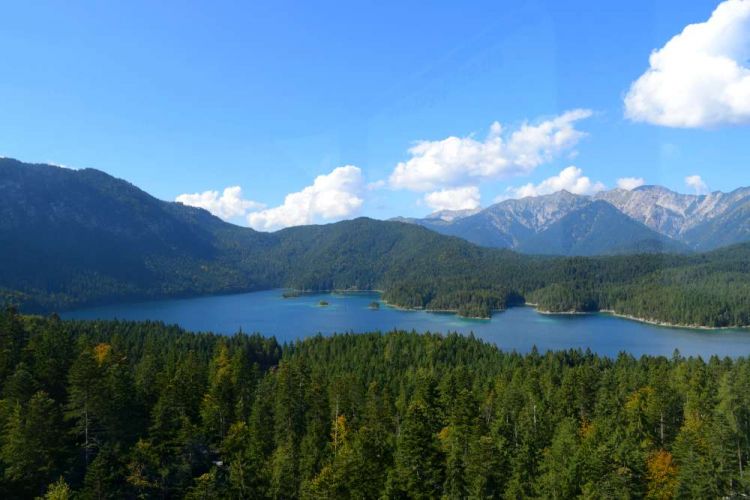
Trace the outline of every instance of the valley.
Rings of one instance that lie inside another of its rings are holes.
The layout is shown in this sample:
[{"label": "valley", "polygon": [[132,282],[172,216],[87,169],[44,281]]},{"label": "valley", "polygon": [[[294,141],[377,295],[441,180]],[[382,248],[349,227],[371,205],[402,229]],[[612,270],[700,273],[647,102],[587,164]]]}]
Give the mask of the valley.
[{"label": "valley", "polygon": [[3,2],[0,51],[0,500],[590,500],[750,499],[750,0],[387,2],[148,2],[40,2]]},{"label": "valley", "polygon": [[[635,253],[611,256],[569,257],[527,255],[508,250],[478,246],[460,238],[442,235],[414,224],[360,218],[333,224],[292,227],[269,234],[226,223],[201,209],[158,200],[130,184],[93,169],[77,171],[46,165],[30,165],[3,158],[0,162],[0,278],[3,300],[29,312],[61,311],[91,305],[160,298],[232,293],[283,287],[302,290],[383,290],[387,302],[407,308],[451,310],[468,317],[489,317],[493,311],[530,301],[551,312],[612,310],[619,314],[677,325],[732,327],[750,325],[750,244],[740,244],[704,253]],[[567,233],[561,232],[544,245],[575,248]],[[606,220],[599,227],[611,227]]]}]

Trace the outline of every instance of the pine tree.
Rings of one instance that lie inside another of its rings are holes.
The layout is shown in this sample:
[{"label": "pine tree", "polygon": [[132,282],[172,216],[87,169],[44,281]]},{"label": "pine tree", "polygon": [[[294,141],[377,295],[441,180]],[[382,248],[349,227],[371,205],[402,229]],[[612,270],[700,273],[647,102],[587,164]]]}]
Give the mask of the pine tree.
[{"label": "pine tree", "polygon": [[65,417],[73,426],[73,431],[81,448],[85,466],[89,464],[99,444],[100,421],[105,412],[104,407],[107,396],[101,368],[91,350],[85,349],[81,353],[71,367],[68,378],[68,400]]},{"label": "pine tree", "polygon": [[235,401],[233,377],[233,368],[228,347],[225,342],[219,342],[209,368],[208,390],[204,396],[201,406],[201,414],[203,423],[207,433],[215,443],[221,442],[234,419]]},{"label": "pine tree", "polygon": [[580,481],[582,474],[581,466],[578,461],[579,433],[578,425],[574,420],[567,418],[558,425],[555,435],[549,447],[545,451],[543,460],[540,465],[539,492],[543,498],[560,499],[573,498],[580,494]]},{"label": "pine tree", "polygon": [[45,488],[57,475],[60,468],[59,461],[62,451],[60,431],[59,413],[54,401],[42,390],[32,396],[25,407],[17,402],[3,434],[3,445],[0,451],[5,467],[5,479],[16,486],[25,495],[35,495],[43,493]]},{"label": "pine tree", "polygon": [[451,498],[466,498],[469,491],[469,480],[467,476],[467,467],[469,462],[470,444],[477,434],[476,417],[476,403],[471,396],[467,388],[459,388],[453,398],[450,407],[450,413],[447,426],[443,428],[439,435],[442,442],[442,447],[446,457],[446,478],[444,487],[445,495]]},{"label": "pine tree", "polygon": [[121,448],[105,444],[99,451],[87,468],[84,480],[84,487],[82,492],[84,497],[99,500],[124,498],[126,490],[126,468],[122,460],[125,454]]},{"label": "pine tree", "polygon": [[28,349],[33,355],[33,373],[43,389],[57,402],[65,402],[68,369],[76,357],[75,343],[69,329],[57,316],[53,316],[48,321],[37,327],[29,339]]},{"label": "pine tree", "polygon": [[73,494],[70,488],[63,478],[64,477],[60,477],[55,483],[51,483],[48,488],[44,496],[44,500],[70,500]]},{"label": "pine tree", "polygon": [[435,498],[442,495],[444,479],[443,454],[440,449],[434,425],[434,408],[429,407],[423,400],[417,400],[410,405],[404,420],[398,440],[395,456],[394,468],[389,475],[387,496],[405,496],[417,499]]},{"label": "pine tree", "polygon": [[37,390],[39,385],[29,370],[28,366],[25,363],[21,362],[16,365],[14,372],[5,380],[3,387],[3,396],[7,403],[14,405],[18,403],[25,405]]},{"label": "pine tree", "polygon": [[21,319],[14,308],[9,307],[0,313],[0,380],[4,380],[13,371],[15,367],[21,360],[22,351],[28,340],[28,335],[22,324]]}]

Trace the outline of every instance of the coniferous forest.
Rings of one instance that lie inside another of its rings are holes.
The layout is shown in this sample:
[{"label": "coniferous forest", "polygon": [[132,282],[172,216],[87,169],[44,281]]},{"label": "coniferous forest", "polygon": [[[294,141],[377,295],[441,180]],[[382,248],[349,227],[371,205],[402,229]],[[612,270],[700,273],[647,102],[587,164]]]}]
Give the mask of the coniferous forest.
[{"label": "coniferous forest", "polygon": [[0,176],[6,179],[0,209],[0,304],[14,304],[24,312],[46,313],[90,305],[162,298],[251,291],[285,287],[301,290],[383,290],[386,301],[402,307],[449,310],[471,317],[489,317],[494,311],[529,301],[548,311],[586,311],[607,310],[652,321],[695,326],[720,327],[750,325],[750,242],[689,255],[648,253],[589,257],[558,257],[523,255],[507,250],[482,247],[411,224],[362,218],[330,224],[292,227],[269,234],[226,223],[202,209],[161,201],[124,181],[95,170],[76,171],[47,165],[31,165],[0,157]]},{"label": "coniferous forest", "polygon": [[399,332],[313,337],[288,346],[258,335],[221,336],[208,333],[191,333],[155,322],[78,322],[20,315],[11,309],[0,314],[0,495],[4,498],[383,498],[698,498],[739,497],[750,493],[747,465],[750,448],[750,359],[708,359],[620,356],[612,360],[581,351],[509,353],[470,337]]},{"label": "coniferous forest", "polygon": [[750,499],[750,0],[387,2],[41,1],[0,3],[0,368],[0,500],[511,500]]}]

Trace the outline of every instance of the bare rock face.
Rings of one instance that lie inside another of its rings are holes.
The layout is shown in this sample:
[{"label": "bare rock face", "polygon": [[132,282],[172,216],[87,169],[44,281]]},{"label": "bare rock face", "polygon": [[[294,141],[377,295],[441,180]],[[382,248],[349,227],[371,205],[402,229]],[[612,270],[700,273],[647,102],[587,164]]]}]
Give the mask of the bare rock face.
[{"label": "bare rock face", "polygon": [[680,238],[693,229],[709,221],[724,215],[741,205],[750,201],[750,188],[741,188],[729,193],[715,192],[705,195],[680,194],[660,186],[643,186],[631,191],[617,189],[597,194],[594,198],[607,201],[627,215],[643,223],[654,230],[674,238]]},{"label": "bare rock face", "polygon": [[[715,192],[705,195],[681,194],[660,186],[643,186],[632,190],[616,189],[589,196],[577,195],[564,191],[542,196],[506,200],[479,211],[438,212],[423,219],[399,219],[405,222],[416,223],[442,233],[460,237],[481,245],[529,251],[537,246],[531,242],[550,241],[549,235],[545,237],[537,236],[548,231],[561,237],[576,239],[576,235],[567,232],[578,231],[591,240],[570,243],[566,248],[581,248],[590,246],[593,241],[606,253],[628,251],[618,239],[616,247],[608,248],[602,243],[620,230],[647,238],[646,231],[635,231],[629,221],[634,221],[653,231],[648,241],[633,241],[632,251],[641,251],[645,248],[660,248],[666,250],[681,248],[705,250],[750,240],[750,188],[740,188],[729,193]],[[614,227],[597,226],[594,231],[580,231],[571,224],[571,220],[584,221],[582,217],[569,217],[596,202],[605,202],[623,214],[625,218],[611,216],[609,220]],[[565,230],[554,227],[565,219]]]},{"label": "bare rock face", "polygon": [[519,224],[535,232],[540,232],[561,219],[571,212],[584,207],[590,203],[590,198],[573,194],[567,191],[563,190],[553,194],[536,197],[528,197],[520,199],[509,199],[495,204],[484,211],[496,221],[495,226],[502,229],[509,228],[514,224]]}]

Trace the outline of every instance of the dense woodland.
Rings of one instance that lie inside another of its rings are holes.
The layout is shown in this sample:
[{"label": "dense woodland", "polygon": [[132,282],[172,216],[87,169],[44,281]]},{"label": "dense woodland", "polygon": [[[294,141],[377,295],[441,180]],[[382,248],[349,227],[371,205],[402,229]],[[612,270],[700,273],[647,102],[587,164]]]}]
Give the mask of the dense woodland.
[{"label": "dense woodland", "polygon": [[415,225],[362,218],[328,225],[295,227],[267,234],[223,222],[204,210],[159,200],[126,182],[92,169],[76,171],[45,165],[32,165],[0,158],[0,304],[13,304],[26,312],[51,312],[88,305],[157,298],[246,291],[284,287],[303,290],[358,289],[384,290],[384,298],[396,306],[454,310],[463,315],[487,317],[494,311],[525,301],[551,311],[584,311],[606,309],[647,319],[687,325],[722,326],[750,325],[750,243],[703,254],[677,255],[650,253],[623,256],[558,258],[523,255],[505,250],[479,247],[461,239],[442,235]]},{"label": "dense woodland", "polygon": [[[409,224],[360,219],[330,225],[292,228],[265,236],[272,242],[245,241],[216,261],[187,260],[150,262],[147,273],[123,267],[118,278],[107,277],[100,272],[88,273],[88,259],[79,263],[87,269],[69,268],[62,264],[39,279],[39,285],[26,292],[0,291],[0,302],[22,305],[25,311],[63,310],[75,306],[125,300],[253,290],[283,287],[310,291],[340,289],[383,289],[384,299],[395,306],[455,311],[464,316],[488,317],[495,311],[526,302],[537,304],[543,310],[555,312],[613,310],[618,313],[675,324],[720,327],[750,325],[750,243],[703,254],[683,255],[659,254],[559,258],[526,256],[509,251],[477,247],[457,238],[443,236]],[[9,267],[7,272],[21,272],[22,267]],[[66,282],[68,273],[76,279]]]},{"label": "dense woodland", "polygon": [[61,321],[57,318],[23,317],[10,310],[0,315],[0,496],[4,498],[147,498],[632,498],[713,498],[750,494],[747,464],[750,451],[750,359],[698,359],[620,356],[613,360],[578,351],[521,354],[505,353],[472,337],[397,332],[316,337],[285,346],[257,335],[224,336],[190,333],[158,323]]},{"label": "dense woodland", "polygon": [[386,279],[384,298],[393,304],[411,307],[441,310],[450,309],[467,316],[489,317],[493,311],[526,302],[537,305],[541,310],[553,312],[589,312],[606,310],[643,319],[682,325],[720,327],[750,325],[750,244],[726,248],[706,254],[686,255],[653,254],[601,257],[546,258],[507,254],[501,256],[473,257],[450,268],[441,268],[439,272],[432,272],[433,263],[401,270],[395,277]]}]

